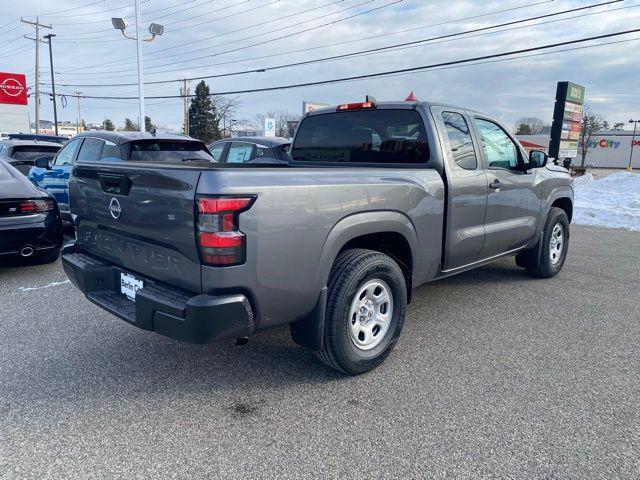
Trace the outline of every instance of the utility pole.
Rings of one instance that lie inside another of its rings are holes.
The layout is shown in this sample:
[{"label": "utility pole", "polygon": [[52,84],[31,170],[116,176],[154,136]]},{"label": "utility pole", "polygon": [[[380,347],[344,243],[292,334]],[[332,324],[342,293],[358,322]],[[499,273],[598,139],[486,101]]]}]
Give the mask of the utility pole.
[{"label": "utility pole", "polygon": [[40,27],[45,28],[52,29],[51,25],[40,24],[38,16],[36,17],[36,21],[34,22],[22,19],[21,17],[21,22],[35,26],[35,38],[29,37],[25,35],[25,38],[33,40],[35,43],[35,105],[35,125],[36,135],[40,130],[40,119],[39,110],[40,106],[39,85],[39,44],[41,41],[40,36]]},{"label": "utility pole", "polygon": [[48,40],[49,51],[50,63],[51,76],[52,96],[53,105],[54,121],[54,131],[56,136],[58,136],[58,128],[57,105],[55,88],[54,71],[52,51],[52,38],[56,36],[55,34],[51,33],[43,37]]},{"label": "utility pole", "polygon": [[143,73],[142,42],[140,27],[141,21],[140,0],[135,0],[135,13],[136,23],[135,27],[136,35],[136,47],[137,53],[138,75],[139,103],[139,130],[144,133],[145,130],[144,124],[145,120],[144,92]]},{"label": "utility pole", "polygon": [[183,133],[189,136],[189,88],[187,79],[183,79],[183,86],[180,90],[180,94],[183,96]]},{"label": "utility pole", "polygon": [[80,112],[80,94],[83,92],[76,91],[75,93],[77,100],[77,134],[81,133],[80,132],[81,113]]}]

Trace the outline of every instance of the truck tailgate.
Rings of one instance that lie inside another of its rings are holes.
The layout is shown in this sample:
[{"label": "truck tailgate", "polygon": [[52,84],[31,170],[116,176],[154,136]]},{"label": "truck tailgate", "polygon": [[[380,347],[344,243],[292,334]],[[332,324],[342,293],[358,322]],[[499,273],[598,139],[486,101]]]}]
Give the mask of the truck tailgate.
[{"label": "truck tailgate", "polygon": [[84,164],[75,166],[69,186],[72,213],[76,215],[77,243],[81,250],[102,258],[121,267],[126,271],[160,281],[164,281],[194,292],[201,292],[201,270],[195,238],[194,213],[194,201],[200,170],[196,169],[153,165],[127,165],[123,164]]}]

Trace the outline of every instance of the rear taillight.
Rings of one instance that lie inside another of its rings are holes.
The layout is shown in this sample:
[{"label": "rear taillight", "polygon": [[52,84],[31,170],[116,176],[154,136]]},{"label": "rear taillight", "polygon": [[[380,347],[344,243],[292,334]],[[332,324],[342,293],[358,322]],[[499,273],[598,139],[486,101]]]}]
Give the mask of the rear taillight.
[{"label": "rear taillight", "polygon": [[30,199],[9,201],[0,203],[0,215],[10,216],[11,215],[21,215],[41,213],[53,210],[56,208],[56,203],[54,199],[50,198],[44,199]]},{"label": "rear taillight", "polygon": [[246,237],[239,229],[239,214],[249,209],[256,197],[206,196],[197,198],[197,243],[201,259],[204,264],[214,266],[227,266],[245,263]]}]

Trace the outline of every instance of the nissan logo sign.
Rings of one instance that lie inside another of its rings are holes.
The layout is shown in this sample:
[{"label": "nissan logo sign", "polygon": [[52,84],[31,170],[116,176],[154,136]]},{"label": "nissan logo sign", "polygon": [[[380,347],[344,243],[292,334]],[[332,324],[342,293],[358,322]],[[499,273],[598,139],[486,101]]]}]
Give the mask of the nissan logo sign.
[{"label": "nissan logo sign", "polygon": [[21,94],[24,90],[24,86],[17,80],[13,78],[7,78],[0,84],[0,88],[5,94],[10,96],[15,97]]},{"label": "nissan logo sign", "polygon": [[113,197],[110,202],[109,205],[109,211],[112,217],[116,220],[120,218],[121,212],[121,206],[117,198]]}]

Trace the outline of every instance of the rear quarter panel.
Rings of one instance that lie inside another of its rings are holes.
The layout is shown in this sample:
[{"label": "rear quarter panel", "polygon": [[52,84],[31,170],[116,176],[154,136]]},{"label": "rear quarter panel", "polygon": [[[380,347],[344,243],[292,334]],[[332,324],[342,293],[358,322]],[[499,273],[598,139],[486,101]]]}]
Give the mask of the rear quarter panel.
[{"label": "rear quarter panel", "polygon": [[321,289],[325,286],[333,260],[344,244],[358,235],[385,231],[403,234],[413,249],[414,286],[435,276],[440,263],[444,204],[444,186],[437,171],[430,169],[353,168],[300,168],[241,170],[221,170],[203,173],[198,186],[198,194],[254,194],[258,197],[251,209],[240,216],[240,229],[247,235],[247,259],[244,265],[223,268],[202,267],[203,292],[212,294],[223,291],[242,291],[248,295],[257,311],[258,328],[262,328],[290,322],[307,315],[315,304]]}]

